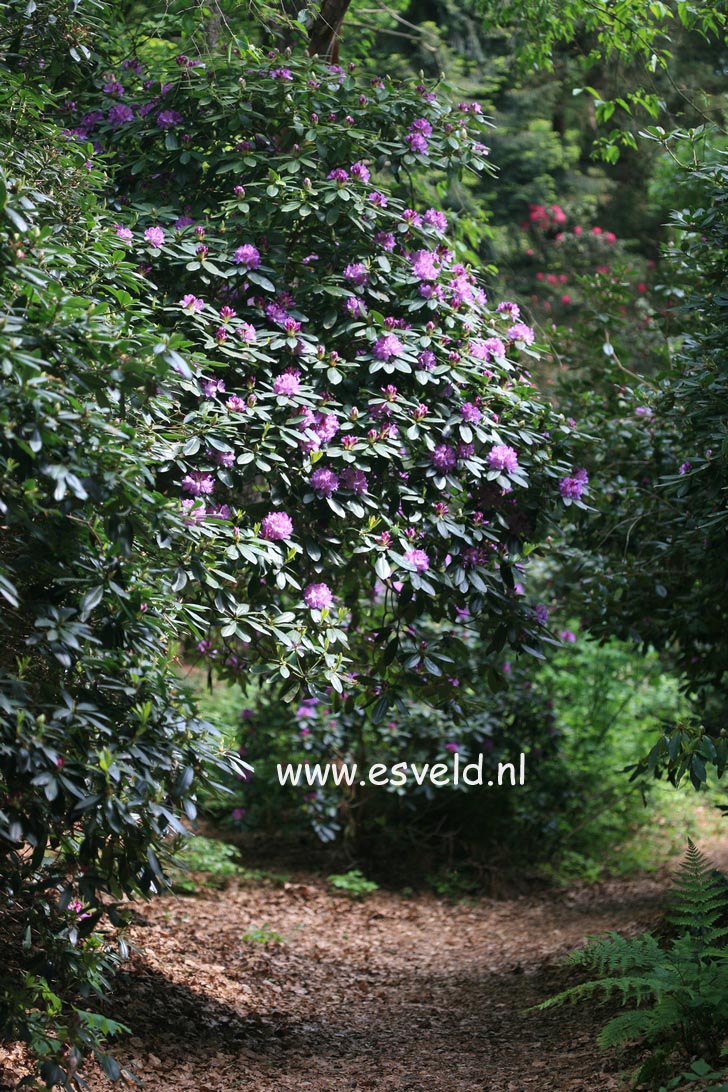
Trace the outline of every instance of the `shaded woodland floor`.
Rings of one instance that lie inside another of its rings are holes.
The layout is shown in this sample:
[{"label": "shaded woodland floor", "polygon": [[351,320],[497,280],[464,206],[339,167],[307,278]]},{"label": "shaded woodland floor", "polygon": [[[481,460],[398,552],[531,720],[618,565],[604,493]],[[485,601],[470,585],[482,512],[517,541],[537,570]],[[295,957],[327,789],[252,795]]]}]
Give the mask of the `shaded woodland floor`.
[{"label": "shaded woodland floor", "polygon": [[[288,882],[232,882],[226,889],[139,903],[128,938],[134,953],[118,978],[107,1012],[134,1030],[110,1050],[148,1092],[552,1092],[623,1092],[640,1055],[604,1055],[596,1048],[595,1035],[614,1009],[581,1005],[534,1013],[530,1008],[578,979],[562,959],[588,937],[615,930],[627,935],[651,928],[659,919],[669,887],[669,869],[660,873],[498,899],[482,897],[455,904],[428,894],[405,895],[380,891],[358,902],[333,892],[321,875],[295,870]],[[717,866],[728,873],[728,842],[699,807],[700,846]],[[0,1092],[9,1092],[27,1072],[20,1045],[0,1049]],[[89,1092],[119,1090],[93,1064],[85,1072]]]},{"label": "shaded woodland floor", "polygon": [[[567,985],[574,974],[558,962],[588,935],[613,930],[636,932],[654,924],[664,897],[665,879],[614,881],[558,893],[453,905],[423,894],[409,898],[381,891],[359,903],[331,893],[323,881],[302,875],[284,885],[245,885],[191,897],[168,897],[141,907],[129,939],[137,951],[118,980],[112,1014],[135,1030],[133,1036],[115,1046],[112,1053],[138,1076],[147,1092],[281,1092],[371,1090],[379,1092],[585,1092],[622,1088],[623,1061],[601,1056],[593,1041],[605,1013],[580,1007],[534,1013],[527,1009]],[[7,1087],[19,1074],[20,1054],[0,1050]],[[241,939],[244,933],[265,927],[284,939],[265,943]],[[91,1066],[86,1077],[93,1092],[116,1088]]]}]

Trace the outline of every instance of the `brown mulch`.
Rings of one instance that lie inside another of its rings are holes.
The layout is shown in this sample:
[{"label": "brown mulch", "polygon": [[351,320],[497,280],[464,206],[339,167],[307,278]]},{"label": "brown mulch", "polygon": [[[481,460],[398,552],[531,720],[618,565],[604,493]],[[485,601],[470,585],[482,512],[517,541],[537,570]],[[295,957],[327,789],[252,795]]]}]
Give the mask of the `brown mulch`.
[{"label": "brown mulch", "polygon": [[[527,1010],[575,979],[559,960],[588,936],[615,930],[631,933],[653,926],[665,893],[664,879],[613,881],[553,894],[528,895],[501,901],[483,898],[455,905],[420,893],[410,898],[381,891],[359,903],[331,893],[324,880],[303,874],[280,887],[269,883],[236,886],[191,897],[167,897],[141,907],[129,938],[136,951],[117,981],[109,1014],[133,1028],[133,1035],[113,1046],[113,1055],[142,1081],[145,1092],[364,1092],[606,1092],[623,1088],[624,1060],[599,1054],[594,1035],[608,1015],[587,1005],[535,1013]],[[11,1088],[23,1073],[21,1048],[0,1049],[0,1089]],[[264,926],[281,935],[283,942],[262,943],[241,939],[245,932]],[[86,1075],[90,1092],[118,1090],[91,1064]]]}]

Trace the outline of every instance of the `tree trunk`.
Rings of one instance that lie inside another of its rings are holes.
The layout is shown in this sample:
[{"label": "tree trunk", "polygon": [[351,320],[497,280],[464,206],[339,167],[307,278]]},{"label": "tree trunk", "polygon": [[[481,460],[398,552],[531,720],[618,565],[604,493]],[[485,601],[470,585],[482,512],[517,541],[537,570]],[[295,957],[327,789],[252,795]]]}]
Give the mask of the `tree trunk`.
[{"label": "tree trunk", "polygon": [[312,56],[317,55],[333,64],[338,63],[339,45],[339,34],[351,0],[321,0],[320,10],[310,31],[308,53]]}]

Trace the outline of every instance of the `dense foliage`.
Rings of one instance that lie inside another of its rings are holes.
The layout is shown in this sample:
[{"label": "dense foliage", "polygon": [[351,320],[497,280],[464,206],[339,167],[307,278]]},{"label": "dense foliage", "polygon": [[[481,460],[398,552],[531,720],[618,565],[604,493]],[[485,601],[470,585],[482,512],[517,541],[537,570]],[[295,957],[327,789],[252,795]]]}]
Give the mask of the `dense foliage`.
[{"label": "dense foliage", "polygon": [[[176,588],[200,588],[207,601],[204,638],[222,670],[277,669],[282,679],[319,681],[357,693],[365,705],[402,689],[442,690],[437,654],[453,655],[457,612],[468,610],[470,627],[497,647],[538,647],[543,626],[515,589],[524,557],[543,539],[549,515],[579,501],[587,483],[575,484],[564,446],[572,427],[537,401],[527,370],[534,335],[512,302],[491,306],[471,270],[459,263],[448,241],[446,216],[434,209],[417,211],[390,193],[390,181],[431,165],[442,172],[483,169],[486,152],[477,105],[454,106],[422,86],[410,93],[391,84],[284,58],[253,67],[244,56],[230,66],[211,68],[178,58],[173,71],[150,79],[134,65],[119,79],[106,79],[102,111],[83,110],[73,131],[80,140],[91,134],[115,155],[121,239],[136,253],[158,290],[153,300],[160,325],[184,329],[205,355],[205,372],[180,382],[156,427],[168,490],[176,487],[190,538],[189,561],[180,567]],[[424,614],[452,623],[432,636],[430,655],[420,656],[416,620]]]},{"label": "dense foliage", "polygon": [[699,1054],[715,1065],[719,1060],[725,1024],[725,1007],[728,996],[728,950],[726,944],[725,912],[727,907],[725,878],[715,872],[694,844],[690,841],[685,859],[675,878],[671,910],[667,917],[673,935],[661,940],[650,932],[626,939],[615,933],[574,953],[568,961],[598,976],[571,988],[544,1003],[541,1008],[584,1000],[598,994],[608,997],[619,996],[624,1011],[611,1018],[599,1034],[599,1044],[606,1049],[643,1039],[653,1050],[641,1067],[637,1080],[645,1080],[662,1071],[671,1050],[678,1044],[686,1057]]},{"label": "dense foliage", "polygon": [[[115,961],[103,923],[120,896],[160,889],[168,837],[196,816],[195,787],[217,759],[214,731],[198,720],[173,668],[177,641],[200,643],[228,674],[270,670],[352,710],[374,704],[375,720],[410,687],[427,701],[445,685],[443,668],[459,648],[456,619],[492,643],[538,651],[546,617],[523,602],[520,574],[552,515],[579,501],[587,482],[566,461],[565,442],[574,429],[537,400],[526,370],[533,334],[511,302],[492,308],[472,271],[458,262],[446,239],[447,219],[436,209],[411,210],[387,188],[421,166],[448,172],[484,166],[477,107],[454,106],[423,87],[408,94],[385,80],[358,82],[339,69],[286,60],[272,67],[253,53],[201,66],[180,55],[150,81],[135,58],[116,73],[94,73],[92,53],[61,46],[78,25],[47,36],[33,17],[5,41],[6,175],[3,180],[3,557],[4,626],[0,829],[6,929],[12,955],[3,975],[3,1032],[22,1035],[44,1059],[45,1080],[72,1079],[82,1048],[114,1028],[82,1007]],[[45,98],[25,79],[30,58],[43,69],[45,47],[55,52]],[[83,115],[63,133],[46,117],[55,103],[53,87],[64,90],[63,111]],[[102,148],[110,153],[109,214],[98,197],[104,181],[94,165]],[[414,627],[429,616],[431,650]]]},{"label": "dense foliage", "polygon": [[[40,1054],[52,1053],[54,1036],[70,1045],[95,1039],[95,1024],[82,1008],[63,1009],[59,997],[100,992],[113,954],[104,935],[95,932],[105,910],[104,897],[152,891],[163,882],[158,857],[171,830],[183,830],[178,814],[195,815],[194,787],[205,761],[218,761],[214,730],[195,718],[172,665],[169,644],[177,629],[177,606],[170,588],[170,567],[185,527],[154,485],[155,463],[139,407],[170,373],[174,342],[155,329],[140,298],[145,284],[115,241],[97,197],[100,180],[82,153],[31,113],[40,103],[24,91],[21,110],[10,109],[4,121],[5,171],[0,178],[0,243],[3,310],[0,337],[2,384],[0,389],[2,516],[0,587],[3,597],[0,711],[0,889],[4,906],[3,937],[7,953],[0,990],[0,1021],[4,1030],[30,1039]],[[50,1039],[44,1029],[44,1013],[52,1017]]]},{"label": "dense foliage", "polygon": [[669,726],[638,772],[664,772],[677,781],[687,775],[697,787],[706,780],[706,763],[722,774],[728,753],[725,738],[725,572],[721,559],[725,545],[725,362],[721,347],[725,338],[724,262],[725,248],[725,167],[719,162],[683,172],[692,206],[675,215],[675,246],[667,258],[674,266],[673,305],[666,320],[676,335],[647,359],[658,366],[651,378],[638,350],[656,336],[644,327],[629,340],[635,322],[614,321],[609,310],[596,323],[596,345],[603,339],[602,380],[596,390],[590,379],[595,367],[579,353],[578,369],[565,378],[566,397],[581,422],[605,437],[588,468],[601,487],[594,499],[600,519],[584,525],[571,567],[561,573],[594,635],[615,634],[662,650],[697,703],[695,725]]},{"label": "dense foliage", "polygon": [[[635,157],[639,119],[680,103],[686,125],[721,121],[718,100],[694,98],[679,74],[724,71],[724,13],[715,5],[575,2],[438,6],[418,2],[376,15],[391,76],[250,45],[245,33],[314,49],[322,14],[345,12],[346,0],[260,27],[231,0],[210,10],[171,2],[162,13],[95,2],[1,3],[0,321],[0,594],[4,601],[0,663],[0,934],[11,952],[0,978],[0,1028],[30,1041],[47,1083],[74,1081],[80,1053],[116,1028],[86,1008],[119,957],[111,931],[122,896],[159,891],[172,838],[196,817],[198,792],[232,763],[244,783],[236,823],[267,826],[310,819],[323,837],[346,834],[442,829],[580,853],[605,837],[599,817],[578,819],[603,788],[621,832],[634,814],[616,795],[612,759],[703,786],[707,764],[726,765],[725,708],[725,132],[711,126],[670,135],[652,127],[648,170]],[[511,760],[523,750],[536,770],[530,795],[493,795],[486,804],[464,792],[281,792],[262,782],[276,760],[392,761]],[[621,645],[597,650],[563,629],[554,668],[534,666],[558,641],[548,628],[549,609],[605,642],[613,635],[659,653],[698,702],[702,720],[674,725],[675,695],[651,659],[643,674],[659,689],[639,728],[666,718],[659,742],[641,763],[602,708],[586,708],[585,676],[612,665],[626,691],[636,673]],[[183,657],[246,687],[254,710],[240,741],[259,769],[252,783],[239,759],[227,759],[179,678]],[[656,236],[663,209],[677,206],[670,251],[658,262]],[[468,94],[412,76],[447,66]],[[391,47],[391,20],[416,32],[408,56]],[[503,120],[497,133],[472,95],[481,91]],[[618,171],[585,166],[594,143]],[[514,83],[513,71],[536,65],[551,72]],[[526,8],[532,21],[527,37],[512,21]],[[618,58],[621,89],[606,62]],[[611,202],[620,184],[632,200]],[[580,673],[569,687],[569,655]]]}]

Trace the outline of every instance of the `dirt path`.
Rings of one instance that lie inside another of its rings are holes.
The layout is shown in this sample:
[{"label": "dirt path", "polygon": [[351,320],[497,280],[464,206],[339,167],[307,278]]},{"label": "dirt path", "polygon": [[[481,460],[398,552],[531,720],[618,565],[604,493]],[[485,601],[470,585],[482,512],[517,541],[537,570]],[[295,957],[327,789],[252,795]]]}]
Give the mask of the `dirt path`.
[{"label": "dirt path", "polygon": [[[645,880],[609,883],[553,896],[452,905],[428,896],[405,897],[381,892],[358,904],[331,894],[320,880],[240,887],[194,897],[166,898],[143,908],[130,938],[139,951],[119,980],[113,1015],[134,1028],[135,1035],[114,1049],[115,1056],[142,1078],[147,1092],[305,1092],[342,1092],[370,1089],[382,1092],[588,1092],[622,1088],[618,1062],[598,1055],[593,1036],[605,1017],[576,1008],[536,1014],[525,1011],[570,981],[558,960],[588,935],[612,930],[637,931],[653,924],[664,892],[664,882]],[[244,932],[265,926],[284,937],[282,944],[242,941]],[[105,1092],[113,1087],[96,1069],[88,1072],[91,1092]]]},{"label": "dirt path", "polygon": [[[323,880],[302,873],[285,885],[245,883],[191,897],[167,897],[141,905],[129,938],[135,953],[118,980],[108,1013],[133,1028],[135,1034],[113,1047],[113,1054],[141,1080],[145,1092],[559,1092],[616,1092],[626,1087],[620,1074],[636,1062],[600,1055],[594,1037],[609,1013],[583,1006],[536,1013],[527,1010],[573,981],[572,973],[560,959],[590,936],[614,930],[631,934],[651,927],[658,918],[668,884],[665,876],[617,880],[555,893],[453,905],[428,895],[406,897],[381,891],[359,903],[332,893]],[[0,1049],[0,1092],[14,1089],[24,1070],[21,1048]],[[702,847],[718,867],[728,870],[728,847],[722,837],[703,839]],[[90,1092],[119,1091],[92,1065],[85,1074]],[[242,937],[257,929],[280,935],[267,943]]]}]

